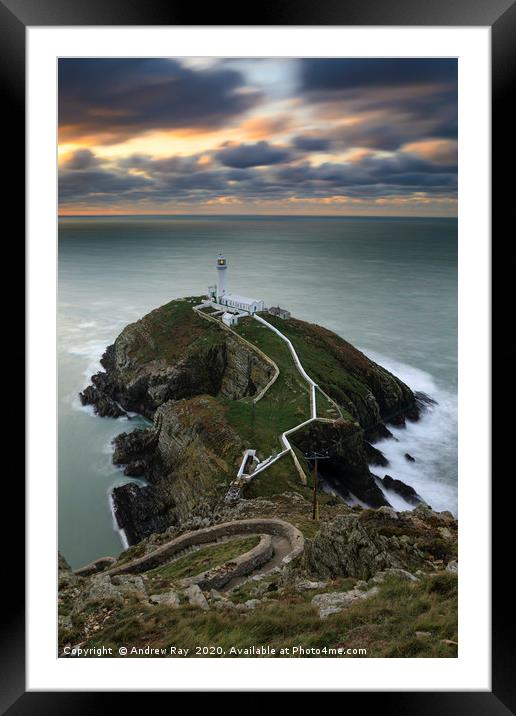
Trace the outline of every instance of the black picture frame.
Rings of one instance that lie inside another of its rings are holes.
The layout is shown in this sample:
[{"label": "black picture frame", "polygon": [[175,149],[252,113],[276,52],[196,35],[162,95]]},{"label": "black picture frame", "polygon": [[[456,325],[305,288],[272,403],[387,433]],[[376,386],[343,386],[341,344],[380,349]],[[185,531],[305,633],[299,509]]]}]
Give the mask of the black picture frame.
[{"label": "black picture frame", "polygon": [[[433,0],[417,3],[412,0],[347,0],[280,0],[259,5],[252,19],[235,7],[209,6],[200,7],[154,0],[0,0],[0,71],[7,142],[13,158],[8,165],[8,212],[19,219],[25,216],[23,147],[25,143],[25,40],[27,26],[128,25],[234,25],[491,26],[492,36],[492,199],[493,233],[497,231],[499,251],[492,264],[495,279],[492,303],[492,329],[501,338],[492,359],[492,414],[496,417],[510,398],[510,386],[515,382],[507,378],[507,365],[514,362],[510,347],[510,316],[512,275],[509,264],[502,254],[502,228],[509,241],[513,236],[513,190],[503,171],[514,167],[514,111],[510,109],[511,83],[515,79],[516,55],[516,5],[510,0],[486,0],[474,3],[467,0]],[[343,695],[348,710],[351,697],[356,705],[376,707],[384,714],[439,714],[500,715],[509,714],[514,706],[514,651],[510,636],[513,623],[512,589],[509,580],[512,569],[508,559],[514,508],[506,496],[511,473],[501,467],[493,474],[492,561],[493,581],[492,604],[492,692],[354,692]],[[2,610],[2,633],[0,709],[8,714],[76,714],[100,712],[119,706],[120,694],[91,692],[25,692],[25,613],[22,586],[24,582],[23,551],[24,487],[18,465],[15,480],[9,479],[9,511],[17,511],[15,549],[9,549],[7,538],[13,532],[4,532],[3,576],[9,575],[6,584],[14,585]],[[510,450],[512,421],[495,419],[496,429],[492,433],[492,454],[502,461]],[[14,358],[21,360],[21,347],[24,343],[20,320],[13,318],[8,328],[14,337]],[[148,695],[130,693],[132,708],[148,702]],[[15,404],[24,405],[18,391]],[[197,23],[201,11],[205,20]]]}]

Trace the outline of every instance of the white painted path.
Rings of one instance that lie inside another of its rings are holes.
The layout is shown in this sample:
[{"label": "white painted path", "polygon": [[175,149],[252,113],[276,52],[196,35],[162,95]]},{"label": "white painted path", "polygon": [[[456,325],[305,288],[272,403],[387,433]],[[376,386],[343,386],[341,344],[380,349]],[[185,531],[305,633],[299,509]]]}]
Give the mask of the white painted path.
[{"label": "white painted path", "polygon": [[340,409],[336,402],[323,391],[317,385],[306,372],[290,339],[274,326],[258,315],[254,313],[253,318],[275,333],[287,344],[296,366],[301,375],[309,386],[310,402],[310,418],[282,433],[280,438],[284,449],[275,456],[271,456],[258,465],[250,475],[243,475],[243,468],[247,460],[250,450],[246,452],[236,479],[230,485],[225,500],[230,501],[240,498],[243,485],[253,479],[256,475],[265,470],[286,454],[290,453],[303,484],[307,483],[307,479],[303,469],[287,436],[293,433],[315,421],[332,423],[331,418],[317,418],[316,388],[330,401],[341,415]]},{"label": "white painted path", "polygon": [[317,417],[316,398],[315,390],[318,386],[308,375],[304,369],[292,343],[281,331],[261,317],[254,313],[253,318],[270,329],[279,336],[282,340],[286,342],[293,357],[296,367],[309,386],[310,393],[311,413],[311,418],[314,419]]}]

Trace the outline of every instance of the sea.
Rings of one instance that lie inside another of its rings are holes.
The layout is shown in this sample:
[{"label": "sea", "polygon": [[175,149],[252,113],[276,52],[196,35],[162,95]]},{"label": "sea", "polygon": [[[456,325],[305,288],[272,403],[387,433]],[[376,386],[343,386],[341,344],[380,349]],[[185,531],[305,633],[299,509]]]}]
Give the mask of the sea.
[{"label": "sea", "polygon": [[[387,468],[371,468],[382,477],[382,470],[412,486],[432,508],[457,513],[457,219],[447,218],[221,216],[119,217],[61,217],[59,221],[58,304],[58,547],[74,569],[103,555],[117,556],[124,548],[124,538],[114,522],[110,495],[113,487],[129,480],[111,461],[113,436],[149,424],[143,417],[113,419],[96,417],[91,408],[82,406],[77,395],[100,367],[99,358],[126,325],[173,298],[204,294],[215,281],[215,260],[220,251],[227,257],[230,291],[263,299],[267,305],[280,305],[300,319],[321,324],[339,334],[416,390],[424,391],[437,402],[419,422],[391,429],[397,439],[377,444],[391,463]],[[409,508],[400,497],[388,493],[388,499],[397,510]],[[408,462],[404,453],[412,455],[416,462]]]}]

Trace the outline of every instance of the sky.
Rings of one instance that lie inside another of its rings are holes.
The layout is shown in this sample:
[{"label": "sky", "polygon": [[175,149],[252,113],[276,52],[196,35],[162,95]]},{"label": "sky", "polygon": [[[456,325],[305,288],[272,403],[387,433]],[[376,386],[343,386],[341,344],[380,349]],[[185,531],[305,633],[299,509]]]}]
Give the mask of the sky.
[{"label": "sky", "polygon": [[184,214],[457,216],[457,61],[453,59],[339,58],[259,59],[186,58],[60,58],[58,72],[59,164],[59,215]]}]

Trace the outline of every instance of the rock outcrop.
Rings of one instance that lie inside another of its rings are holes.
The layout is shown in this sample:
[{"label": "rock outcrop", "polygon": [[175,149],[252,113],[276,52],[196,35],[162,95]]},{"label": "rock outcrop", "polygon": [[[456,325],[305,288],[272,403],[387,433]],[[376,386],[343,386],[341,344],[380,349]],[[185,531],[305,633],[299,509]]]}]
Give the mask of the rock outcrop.
[{"label": "rock outcrop", "polygon": [[378,593],[378,589],[373,586],[370,590],[366,591],[358,589],[352,589],[346,592],[335,592],[319,594],[312,599],[311,603],[319,612],[319,616],[322,621],[332,614],[338,613],[358,601],[362,601],[371,597]]},{"label": "rock outcrop", "polygon": [[409,504],[417,505],[424,502],[422,499],[413,488],[402,481],[398,479],[393,478],[389,475],[385,475],[384,478],[380,478],[382,483],[386,489],[397,493]]},{"label": "rock outcrop", "polygon": [[297,433],[292,437],[292,441],[303,452],[310,452],[316,444],[317,449],[330,457],[319,462],[319,470],[321,477],[332,485],[340,495],[346,498],[355,497],[372,507],[380,507],[389,503],[383,492],[378,486],[368,466],[368,452],[366,448],[368,444],[364,439],[364,430],[356,423],[341,418],[331,423],[312,423],[304,430]]},{"label": "rock outcrop", "polygon": [[150,484],[143,487],[132,483],[113,489],[113,498],[115,513],[119,526],[125,530],[131,545],[153,533],[164,531],[167,527],[187,518],[192,514],[210,514],[216,502],[222,498],[228,481],[236,471],[244,448],[240,438],[227,422],[223,406],[210,396],[205,395],[179,401],[168,401],[156,411],[154,427],[119,435],[115,440],[114,461],[118,464],[126,464],[133,475],[137,465],[139,475],[144,475]]},{"label": "rock outcrop", "polygon": [[[436,513],[422,504],[416,510],[398,513],[383,508],[379,511],[365,510],[355,514],[342,515],[321,524],[320,530],[312,539],[305,542],[304,563],[309,574],[327,579],[340,575],[367,580],[379,572],[398,570],[412,571],[419,568],[442,564],[456,557],[457,522],[448,512]],[[443,529],[447,530],[443,538]]]}]

